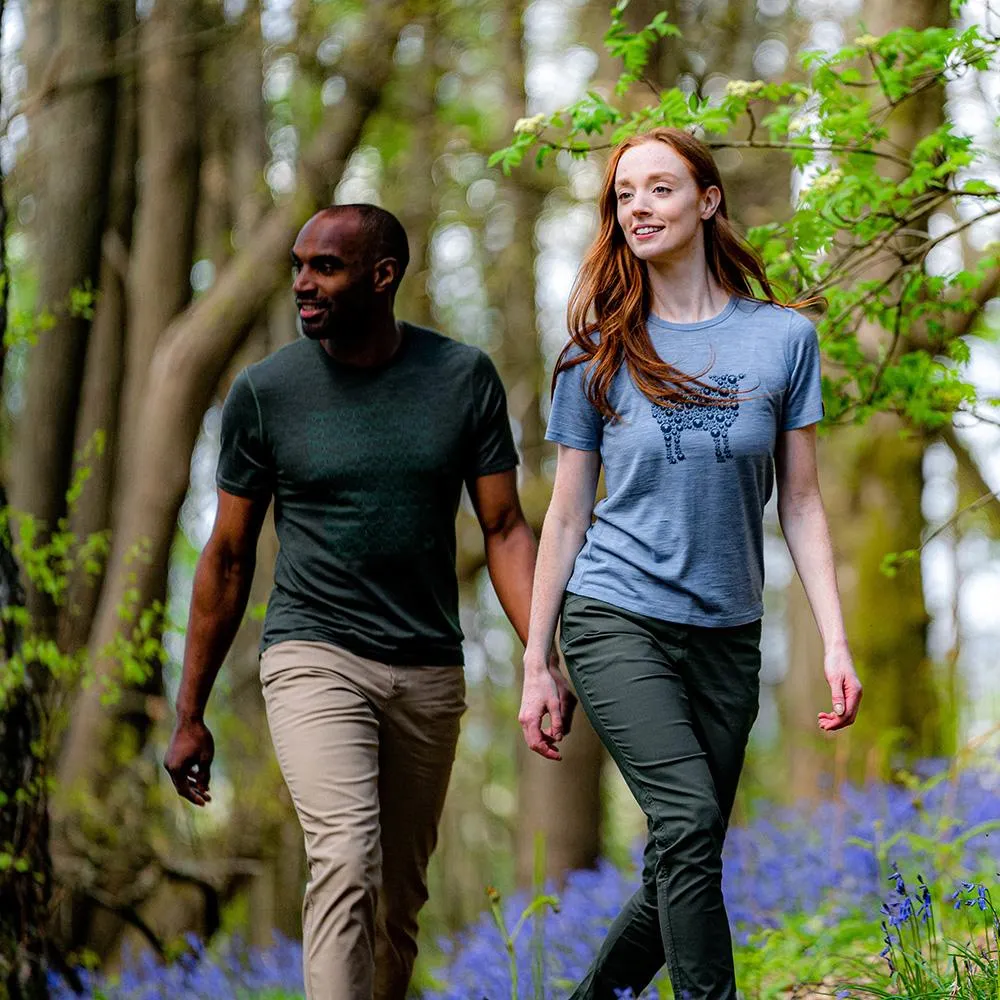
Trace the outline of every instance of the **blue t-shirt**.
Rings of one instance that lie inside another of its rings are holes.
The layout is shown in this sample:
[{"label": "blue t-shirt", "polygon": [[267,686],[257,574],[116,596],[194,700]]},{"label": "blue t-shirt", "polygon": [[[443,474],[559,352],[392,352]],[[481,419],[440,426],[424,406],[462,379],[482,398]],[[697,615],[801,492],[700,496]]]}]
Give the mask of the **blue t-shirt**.
[{"label": "blue t-shirt", "polygon": [[608,496],[599,502],[567,588],[571,592],[666,621],[716,627],[733,626],[757,620],[763,613],[763,511],[773,489],[773,460],[778,433],[814,424],[823,417],[818,341],[813,323],[794,310],[734,297],[718,316],[696,323],[670,323],[650,314],[647,325],[652,344],[662,359],[688,375],[698,375],[727,404],[715,406],[686,402],[670,409],[654,405],[640,393],[623,365],[612,384],[608,400],[620,419],[606,421],[585,397],[586,362],[561,373],[557,379],[546,438],[573,448],[600,451]]}]

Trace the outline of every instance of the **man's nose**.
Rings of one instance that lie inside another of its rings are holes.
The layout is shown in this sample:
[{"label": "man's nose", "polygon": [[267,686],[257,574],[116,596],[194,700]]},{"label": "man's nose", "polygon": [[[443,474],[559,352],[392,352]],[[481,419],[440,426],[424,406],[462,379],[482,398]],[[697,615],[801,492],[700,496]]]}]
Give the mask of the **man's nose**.
[{"label": "man's nose", "polygon": [[315,285],[309,273],[309,269],[304,267],[298,271],[293,282],[293,292],[296,294],[314,289]]}]

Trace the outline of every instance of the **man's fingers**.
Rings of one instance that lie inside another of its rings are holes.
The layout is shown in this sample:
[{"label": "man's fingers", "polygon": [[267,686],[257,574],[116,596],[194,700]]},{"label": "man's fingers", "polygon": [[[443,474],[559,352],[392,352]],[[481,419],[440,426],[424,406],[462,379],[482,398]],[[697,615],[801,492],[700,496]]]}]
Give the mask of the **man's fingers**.
[{"label": "man's fingers", "polygon": [[198,768],[197,777],[199,789],[203,792],[207,792],[210,780],[211,756],[202,755],[198,762]]},{"label": "man's fingers", "polygon": [[201,806],[205,804],[206,798],[198,788],[196,777],[192,775],[189,767],[183,767],[170,772],[172,780],[176,790],[180,796],[196,805]]},{"label": "man's fingers", "polygon": [[175,768],[167,767],[168,773],[177,792],[181,797],[199,806],[203,806],[212,800],[208,790],[210,770],[210,762],[186,762]]}]

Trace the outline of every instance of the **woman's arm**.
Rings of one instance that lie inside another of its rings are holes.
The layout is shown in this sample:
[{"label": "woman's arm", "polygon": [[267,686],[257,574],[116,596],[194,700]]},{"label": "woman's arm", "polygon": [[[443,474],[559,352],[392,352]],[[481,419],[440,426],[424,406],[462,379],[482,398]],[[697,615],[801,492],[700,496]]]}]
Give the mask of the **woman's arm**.
[{"label": "woman's arm", "polygon": [[[528,636],[524,657],[524,680],[519,720],[528,746],[542,756],[555,760],[561,759],[555,744],[563,735],[559,709],[559,690],[550,670],[550,656],[563,595],[591,521],[600,465],[600,453],[559,445],[553,495],[543,524],[534,578]],[[552,723],[548,733],[542,729],[543,717],[548,714]]]},{"label": "woman's arm", "polygon": [[817,476],[815,425],[780,433],[776,457],[779,521],[796,569],[802,582],[824,645],[824,671],[831,690],[833,712],[819,712],[818,719],[820,728],[830,731],[852,725],[856,717],[862,692],[847,642],[836,579],[832,546]]}]

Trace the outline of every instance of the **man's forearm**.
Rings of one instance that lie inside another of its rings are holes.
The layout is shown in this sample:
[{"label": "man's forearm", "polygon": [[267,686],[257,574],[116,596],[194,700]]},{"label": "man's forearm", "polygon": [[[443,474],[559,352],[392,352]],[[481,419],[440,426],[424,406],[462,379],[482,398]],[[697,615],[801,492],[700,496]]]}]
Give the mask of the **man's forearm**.
[{"label": "man's forearm", "polygon": [[203,717],[206,705],[217,675],[238,629],[247,605],[254,568],[253,560],[235,559],[214,548],[206,548],[200,557],[196,568],[181,681],[176,702],[178,719],[199,720]]},{"label": "man's forearm", "polygon": [[531,601],[531,593],[537,548],[535,539],[530,527],[523,518],[519,518],[506,530],[499,530],[485,535],[486,562],[495,591],[508,618],[523,643],[527,641]]}]

